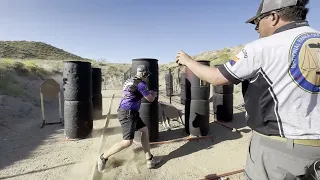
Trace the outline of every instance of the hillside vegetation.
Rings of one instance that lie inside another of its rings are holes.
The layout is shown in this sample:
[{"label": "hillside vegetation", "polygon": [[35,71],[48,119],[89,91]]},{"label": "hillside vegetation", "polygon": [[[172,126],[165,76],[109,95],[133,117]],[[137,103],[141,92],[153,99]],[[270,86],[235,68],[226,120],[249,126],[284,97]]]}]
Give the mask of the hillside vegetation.
[{"label": "hillside vegetation", "polygon": [[[18,41],[0,41],[0,94],[4,94],[17,96],[27,95],[23,91],[19,78],[23,77],[38,78],[42,80],[49,77],[58,75],[61,76],[63,71],[63,62],[69,60],[90,61],[93,67],[98,67],[102,69],[103,79],[104,79],[103,88],[110,88],[121,87],[124,73],[130,70],[131,63],[118,63],[98,62],[81,57],[44,43],[40,42]],[[204,52],[192,57],[196,60],[210,60],[212,65],[224,63],[237,54],[244,46],[239,46]],[[164,76],[168,68],[177,66],[175,62],[169,62],[171,63],[159,65],[159,85],[164,87]],[[172,74],[176,80],[178,77],[178,68],[173,68]],[[180,67],[180,72],[184,72],[184,67]]]},{"label": "hillside vegetation", "polygon": [[52,46],[42,42],[16,41],[0,41],[0,58],[21,59],[32,59],[53,60],[68,60],[66,59],[75,60],[86,60],[86,59],[76,55],[70,53],[58,48]]}]

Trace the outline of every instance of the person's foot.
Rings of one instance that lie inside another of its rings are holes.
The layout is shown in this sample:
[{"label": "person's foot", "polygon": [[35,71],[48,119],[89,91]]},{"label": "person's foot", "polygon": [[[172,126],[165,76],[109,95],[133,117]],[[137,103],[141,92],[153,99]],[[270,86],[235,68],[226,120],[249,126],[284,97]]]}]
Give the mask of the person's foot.
[{"label": "person's foot", "polygon": [[151,156],[153,157],[149,160],[147,160],[147,167],[148,169],[152,169],[153,168],[157,166],[155,165],[158,165],[161,161],[162,160],[158,157]]},{"label": "person's foot", "polygon": [[104,158],[102,153],[99,157],[97,162],[98,170],[100,173],[104,172],[106,167],[106,163],[108,159]]}]

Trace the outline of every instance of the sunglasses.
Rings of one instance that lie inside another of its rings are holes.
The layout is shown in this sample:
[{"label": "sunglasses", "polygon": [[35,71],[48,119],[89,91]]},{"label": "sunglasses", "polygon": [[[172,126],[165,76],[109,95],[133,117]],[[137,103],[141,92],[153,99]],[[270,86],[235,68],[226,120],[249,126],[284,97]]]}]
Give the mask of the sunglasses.
[{"label": "sunglasses", "polygon": [[275,12],[279,12],[278,13],[286,8],[279,8],[281,9],[274,10],[271,12],[267,12],[262,14],[254,20],[254,24],[256,25],[256,28],[254,29],[259,30],[259,24],[261,20],[271,15]]},{"label": "sunglasses", "polygon": [[259,24],[261,20],[271,15],[273,13],[267,12],[269,13],[265,13],[261,15],[254,20],[254,24],[256,25],[255,30],[259,30]]}]

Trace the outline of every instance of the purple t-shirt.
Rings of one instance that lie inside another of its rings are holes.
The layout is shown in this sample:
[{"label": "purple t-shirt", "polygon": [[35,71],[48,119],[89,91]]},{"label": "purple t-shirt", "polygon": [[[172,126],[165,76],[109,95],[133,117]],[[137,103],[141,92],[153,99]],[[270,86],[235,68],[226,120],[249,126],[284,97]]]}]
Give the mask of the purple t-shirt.
[{"label": "purple t-shirt", "polygon": [[142,81],[137,84],[136,86],[135,81],[136,80],[130,79],[125,82],[122,93],[122,97],[120,102],[120,106],[119,107],[126,110],[134,110],[139,111],[141,103],[141,98],[142,100],[143,96],[147,96],[152,93],[149,91],[146,83]]}]

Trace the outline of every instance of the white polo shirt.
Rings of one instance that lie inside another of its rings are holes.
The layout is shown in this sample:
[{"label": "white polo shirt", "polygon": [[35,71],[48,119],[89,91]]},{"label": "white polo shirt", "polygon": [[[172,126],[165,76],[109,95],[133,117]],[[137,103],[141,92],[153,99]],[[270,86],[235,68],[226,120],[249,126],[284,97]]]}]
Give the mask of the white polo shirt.
[{"label": "white polo shirt", "polygon": [[246,45],[244,49],[234,58],[223,66],[219,67],[220,72],[232,83],[237,84],[244,80],[250,80],[247,92],[244,98],[247,115],[246,119],[249,127],[258,132],[267,135],[272,135],[295,139],[320,139],[320,32],[310,27],[306,21],[301,21],[289,24],[279,29],[272,35],[268,37],[259,39]]}]

